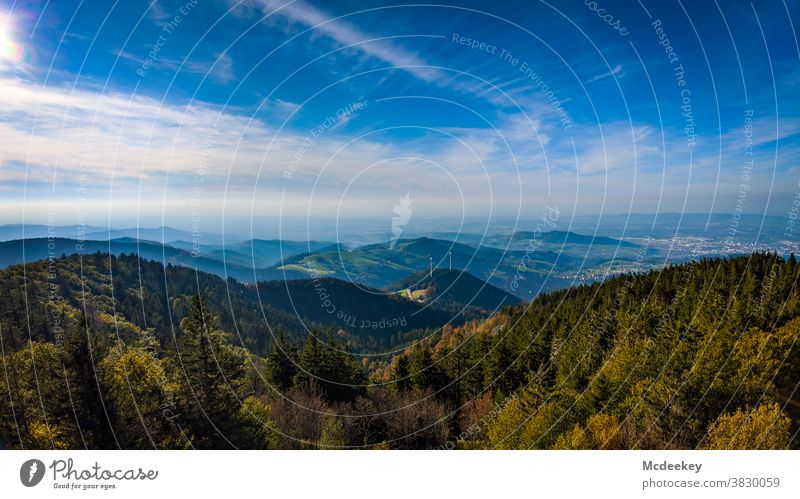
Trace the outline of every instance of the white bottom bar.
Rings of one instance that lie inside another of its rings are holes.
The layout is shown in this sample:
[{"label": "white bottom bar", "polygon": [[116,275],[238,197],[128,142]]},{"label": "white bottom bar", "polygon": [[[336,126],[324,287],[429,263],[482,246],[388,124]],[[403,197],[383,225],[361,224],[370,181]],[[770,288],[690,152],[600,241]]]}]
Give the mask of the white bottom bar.
[{"label": "white bottom bar", "polygon": [[[800,451],[388,451],[1,451],[0,456],[0,489],[3,497],[77,497],[86,495],[118,498],[169,497],[173,494],[195,494],[200,497],[236,494],[257,494],[262,497],[377,497],[382,498],[471,497],[706,497],[800,497]],[[38,485],[27,487],[22,482],[32,476],[26,462],[39,459],[46,469]],[[123,479],[138,475],[140,479]]]}]

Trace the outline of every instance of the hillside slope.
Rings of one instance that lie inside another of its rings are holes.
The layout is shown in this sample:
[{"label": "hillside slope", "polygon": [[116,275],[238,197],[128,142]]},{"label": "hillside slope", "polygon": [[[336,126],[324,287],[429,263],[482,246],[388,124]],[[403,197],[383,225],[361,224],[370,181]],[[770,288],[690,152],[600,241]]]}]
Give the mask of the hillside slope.
[{"label": "hillside slope", "polygon": [[[237,337],[233,342],[258,353],[264,353],[271,345],[273,333],[278,329],[284,330],[295,342],[302,342],[310,329],[343,330],[350,347],[358,351],[379,352],[415,338],[426,329],[434,330],[448,323],[454,315],[450,311],[436,306],[429,307],[377,290],[362,289],[354,284],[334,279],[259,282],[258,287],[172,264],[166,266],[130,255],[116,256],[98,253],[56,259],[51,262],[44,260],[0,270],[0,289],[5,299],[0,302],[0,320],[3,324],[3,341],[11,348],[19,347],[29,340],[54,341],[57,336],[57,318],[86,308],[94,315],[108,318],[103,329],[111,333],[116,317],[123,322],[132,337],[149,328],[163,344],[171,341],[174,327],[184,315],[191,297],[202,291],[209,299],[209,306],[219,318],[223,328]],[[473,310],[471,314],[456,317],[456,324],[482,316]]]},{"label": "hillside slope", "polygon": [[266,268],[274,265],[282,261],[300,254],[318,251],[332,245],[333,243],[322,241],[313,241],[303,242],[297,241],[253,239],[226,245],[225,248],[216,248],[209,250],[207,256],[212,258],[247,267]]},{"label": "hillside slope", "polygon": [[414,239],[398,240],[394,246],[387,243],[369,245],[357,248],[343,248],[317,252],[288,259],[279,268],[308,275],[316,274],[354,281],[374,288],[386,288],[401,280],[420,272],[428,271],[432,265],[434,269],[459,268],[523,299],[529,298],[540,292],[565,286],[569,281],[550,275],[556,261],[559,266],[569,267],[575,263],[571,257],[544,250],[533,253],[522,251],[509,251],[487,246],[474,247],[458,243],[424,237]]},{"label": "hillside slope", "polygon": [[348,282],[332,278],[309,279],[311,280],[273,281],[259,282],[258,287],[261,297],[272,306],[302,318],[306,321],[349,332],[361,343],[382,350],[404,342],[406,338],[402,333],[423,329],[433,330],[450,322],[458,324],[487,315],[472,308],[456,317],[451,307],[421,304],[381,290],[360,287]]},{"label": "hillside slope", "polygon": [[425,291],[426,298],[421,301],[434,303],[445,302],[451,302],[463,306],[472,306],[490,311],[494,311],[506,306],[519,303],[520,299],[466,272],[458,270],[437,269],[432,274],[425,272],[414,274],[392,285],[389,289],[397,291],[406,290],[412,294],[417,291]]},{"label": "hillside slope", "polygon": [[[263,311],[272,322],[287,317],[279,283],[249,287],[183,268],[147,262],[128,256],[88,255],[0,270],[2,343],[0,379],[0,446],[19,449],[136,448],[325,448],[696,449],[779,449],[800,447],[798,384],[800,375],[800,268],[795,260],[757,253],[749,257],[705,260],[543,295],[530,303],[505,308],[488,319],[442,330],[390,359],[353,356],[335,333],[306,336],[303,346],[280,336],[263,358],[229,344],[263,336],[261,310],[251,310],[253,294],[271,295],[274,304]],[[296,288],[310,315],[331,314],[312,310],[322,297],[342,309],[357,306],[364,296],[342,296],[346,282],[323,279],[284,284]],[[200,287],[208,300],[191,298]],[[244,315],[232,317],[224,304]]]},{"label": "hillside slope", "polygon": [[[469,417],[465,424],[481,420],[483,411],[500,403],[501,411],[471,445],[505,448],[776,448],[800,446],[800,288],[800,264],[767,253],[744,257],[704,260],[542,295],[529,304],[507,308],[483,322],[448,330],[436,341],[406,352],[403,364],[396,359],[384,379],[396,379],[398,366],[439,365],[436,377],[427,376],[418,387],[439,390],[454,408],[461,407]],[[748,414],[757,410],[765,419],[748,421]],[[733,433],[724,433],[720,425],[733,425]]]}]

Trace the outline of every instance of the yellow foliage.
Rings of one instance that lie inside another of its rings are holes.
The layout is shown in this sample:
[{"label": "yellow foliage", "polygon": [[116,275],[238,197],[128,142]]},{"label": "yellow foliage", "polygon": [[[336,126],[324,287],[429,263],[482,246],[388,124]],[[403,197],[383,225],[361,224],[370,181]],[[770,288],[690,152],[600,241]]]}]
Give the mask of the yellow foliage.
[{"label": "yellow foliage", "polygon": [[726,449],[740,450],[763,449],[785,449],[788,445],[790,437],[790,420],[782,412],[778,403],[759,404],[754,410],[739,409],[734,413],[720,416],[718,420],[710,426],[703,448],[719,450]]},{"label": "yellow foliage", "polygon": [[251,395],[244,399],[239,410],[239,417],[246,440],[246,448],[262,449],[277,448],[280,446],[280,435],[274,422],[272,408],[259,398]]},{"label": "yellow foliage", "polygon": [[594,445],[593,448],[600,449],[617,449],[622,448],[623,440],[623,435],[617,417],[613,415],[609,415],[600,413],[592,416],[588,419],[586,426]]},{"label": "yellow foliage", "polygon": [[104,382],[109,387],[109,394],[116,402],[118,406],[123,407],[133,413],[140,412],[145,413],[159,410],[157,406],[175,390],[175,385],[167,380],[166,374],[159,360],[150,352],[144,349],[127,347],[123,344],[119,344],[110,350],[106,357],[100,362],[99,369]]},{"label": "yellow foliage", "polygon": [[55,424],[50,424],[40,421],[34,421],[28,425],[28,431],[29,447],[37,449],[48,449],[61,450],[68,449],[72,447],[65,437],[64,430]]},{"label": "yellow foliage", "polygon": [[588,417],[585,430],[581,425],[577,424],[569,431],[561,435],[556,441],[553,448],[560,449],[619,449],[623,447],[623,434],[616,416],[600,413]]},{"label": "yellow foliage", "polygon": [[333,414],[327,414],[323,420],[323,424],[319,443],[319,447],[323,449],[331,449],[342,448],[347,444],[346,435],[342,422]]},{"label": "yellow foliage", "polygon": [[589,439],[580,424],[576,424],[573,428],[558,437],[553,447],[554,449],[563,450],[580,450],[592,448]]},{"label": "yellow foliage", "polygon": [[519,400],[515,399],[503,406],[503,408],[489,424],[487,430],[491,448],[506,449],[517,449],[520,445],[520,435],[522,426],[525,421],[526,415]]}]

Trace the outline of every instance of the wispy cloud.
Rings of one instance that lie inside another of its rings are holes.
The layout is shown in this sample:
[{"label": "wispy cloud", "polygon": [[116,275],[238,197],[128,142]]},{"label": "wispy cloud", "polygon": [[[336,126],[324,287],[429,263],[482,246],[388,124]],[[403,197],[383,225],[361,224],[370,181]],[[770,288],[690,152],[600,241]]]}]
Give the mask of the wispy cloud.
[{"label": "wispy cloud", "polygon": [[623,68],[622,64],[618,64],[609,71],[601,73],[591,78],[584,83],[589,84],[603,79],[613,77],[620,78],[624,75]]},{"label": "wispy cloud", "polygon": [[[154,62],[154,67],[159,68],[166,69],[174,72],[178,71],[203,76],[220,83],[225,84],[229,83],[236,78],[233,59],[228,53],[223,52],[214,55],[212,59],[206,60],[188,59],[180,60],[165,58],[159,58]],[[120,50],[118,50],[113,53],[122,59],[129,61],[137,66],[142,64],[144,60],[136,55]]]},{"label": "wispy cloud", "polygon": [[149,16],[156,22],[161,22],[173,16],[160,4],[159,0],[150,0],[150,6],[148,12]]},{"label": "wispy cloud", "polygon": [[[245,215],[255,208],[262,214],[318,212],[327,215],[349,209],[351,213],[390,212],[400,190],[411,193],[419,214],[459,214],[462,208],[473,214],[512,212],[520,205],[529,211],[546,201],[567,205],[579,199],[582,211],[597,211],[606,204],[624,209],[628,200],[636,199],[640,209],[652,211],[662,189],[681,189],[691,177],[691,185],[714,186],[717,163],[723,159],[741,164],[741,130],[726,140],[722,153],[708,139],[694,156],[691,170],[685,139],[679,132],[665,132],[664,147],[660,131],[647,125],[618,122],[591,125],[576,124],[569,134],[561,133],[557,124],[515,113],[501,114],[493,128],[443,128],[416,139],[397,139],[381,133],[367,133],[363,136],[341,135],[334,125],[315,135],[310,128],[276,128],[298,105],[282,101],[264,102],[258,117],[240,115],[208,103],[163,103],[153,98],[82,88],[33,86],[16,79],[0,79],[0,99],[4,118],[0,123],[0,186],[8,200],[20,186],[55,185],[54,197],[73,201],[83,177],[90,179],[90,194],[109,197],[113,187],[115,206],[140,197],[168,199],[171,212],[187,211],[201,176],[203,207],[218,206]],[[726,178],[718,186],[723,191],[735,192],[737,178]],[[798,130],[796,122],[781,135]],[[669,202],[682,203],[682,199],[670,195]],[[51,193],[37,187],[29,192]],[[769,150],[756,158],[769,158]],[[758,121],[759,130],[769,123]]]},{"label": "wispy cloud", "polygon": [[[491,82],[483,82],[469,72],[445,71],[436,64],[405,48],[399,41],[403,37],[388,38],[362,30],[348,19],[336,18],[304,1],[298,0],[287,2],[283,0],[252,0],[252,4],[260,8],[263,16],[278,16],[311,30],[313,34],[327,37],[342,47],[349,47],[365,56],[382,62],[393,68],[411,75],[422,82],[458,92],[462,95],[480,99],[494,105],[509,106],[513,105],[512,99],[521,95],[516,93],[505,96],[499,90],[507,90],[499,85],[495,88]],[[445,35],[436,37],[446,39]]]},{"label": "wispy cloud", "polygon": [[366,55],[377,59],[393,67],[401,69],[426,82],[434,82],[441,79],[445,76],[442,71],[435,68],[423,67],[430,65],[417,55],[405,49],[397,43],[384,39],[366,42],[380,37],[363,31],[346,20],[333,18],[319,9],[303,1],[286,2],[282,0],[254,0],[255,4],[259,6],[265,15],[271,14],[286,17],[291,21],[309,28],[313,28],[315,34],[326,36],[343,46],[350,46]]},{"label": "wispy cloud", "polygon": [[[427,209],[431,213],[456,210],[469,198],[469,210],[488,211],[487,203],[506,204],[511,196],[491,197],[490,192],[519,192],[518,180],[498,131],[490,138],[479,129],[454,131],[448,139],[398,143],[380,134],[353,138],[339,135],[333,126],[315,136],[310,129],[285,129],[280,131],[266,121],[224,112],[220,107],[203,103],[169,104],[148,97],[102,92],[98,90],[31,86],[14,79],[1,79],[0,88],[5,119],[0,124],[2,143],[1,185],[56,185],[54,197],[73,200],[83,178],[90,178],[89,195],[109,197],[113,185],[115,202],[120,203],[124,197],[168,197],[173,204],[192,199],[198,174],[203,178],[203,204],[211,207],[226,195],[234,199],[227,206],[246,211],[255,187],[258,191],[258,205],[264,207],[264,213],[277,213],[282,207],[275,205],[285,193],[283,209],[303,213],[310,208],[329,215],[339,209],[342,198],[356,214],[385,202],[390,213],[399,185],[415,195],[421,213]],[[514,148],[526,147],[524,134],[509,127],[507,131]],[[276,102],[275,108],[294,107],[291,103]],[[291,165],[296,166],[290,177],[285,176]],[[50,190],[33,189],[41,195]]]}]

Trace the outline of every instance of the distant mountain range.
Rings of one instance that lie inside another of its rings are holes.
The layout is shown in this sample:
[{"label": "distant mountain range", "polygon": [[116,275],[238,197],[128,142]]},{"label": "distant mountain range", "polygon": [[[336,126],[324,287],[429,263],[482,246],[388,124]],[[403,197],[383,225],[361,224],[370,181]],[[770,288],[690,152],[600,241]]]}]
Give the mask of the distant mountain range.
[{"label": "distant mountain range", "polygon": [[[464,271],[469,277],[458,278],[459,286],[469,284],[469,290],[477,290],[471,278],[487,283],[500,292],[528,300],[542,292],[568,287],[574,282],[570,275],[613,262],[617,264],[635,260],[638,244],[601,236],[588,236],[565,231],[553,231],[541,233],[519,231],[509,235],[492,235],[469,244],[428,237],[398,240],[396,244],[382,243],[353,247],[326,241],[236,240],[224,244],[194,244],[189,233],[169,228],[100,230],[92,232],[97,227],[81,227],[86,233],[83,241],[57,235],[76,233],[78,226],[50,229],[46,226],[0,226],[0,237],[46,233],[44,237],[32,237],[0,242],[0,267],[79,253],[86,254],[100,252],[115,255],[132,254],[167,265],[184,266],[226,278],[231,277],[242,282],[298,280],[316,278],[335,278],[374,289],[390,289],[401,281],[417,279],[415,275],[448,269]],[[493,298],[477,307],[491,310],[495,302]],[[164,239],[178,238],[166,244],[145,238]],[[468,304],[468,300],[456,299],[452,303]],[[138,232],[138,239],[125,235]],[[431,285],[439,290],[441,282]]]},{"label": "distant mountain range", "polygon": [[450,268],[463,270],[502,289],[512,292],[511,282],[519,283],[513,291],[520,297],[527,298],[547,289],[554,289],[565,285],[560,279],[549,276],[556,265],[568,268],[579,262],[568,255],[545,250],[528,253],[518,250],[508,251],[488,246],[473,246],[425,237],[400,240],[394,245],[388,243],[367,245],[354,249],[322,251],[286,259],[280,269],[310,275],[321,275],[348,280],[377,288],[386,288],[414,274],[428,270]]},{"label": "distant mountain range", "polygon": [[[19,239],[56,237],[60,238],[103,241],[112,239],[129,238],[164,243],[180,240],[192,241],[193,237],[192,232],[167,227],[147,228],[134,228],[108,229],[97,226],[83,226],[77,225],[54,227],[38,224],[14,224],[0,226],[0,241],[7,241]],[[199,238],[201,244],[218,244],[223,242],[222,236],[215,234],[200,234]],[[240,241],[244,238],[231,236],[230,241]]]},{"label": "distant mountain range", "polygon": [[534,241],[538,240],[545,243],[556,244],[570,244],[587,245],[610,246],[618,246],[624,248],[630,248],[637,247],[639,245],[617,239],[607,237],[599,236],[584,235],[566,231],[550,231],[539,234],[532,232],[515,232],[512,237],[512,241]]},{"label": "distant mountain range", "polygon": [[[73,254],[107,253],[113,255],[134,255],[164,264],[187,267],[226,278],[230,277],[242,282],[277,281],[331,277],[373,288],[387,288],[433,266],[438,269],[451,264],[456,268],[465,268],[497,286],[508,286],[513,280],[515,268],[526,254],[519,252],[507,252],[491,247],[478,248],[426,238],[400,241],[393,249],[385,245],[373,245],[352,249],[321,242],[310,243],[315,252],[301,252],[309,247],[306,243],[271,241],[249,241],[195,255],[189,251],[164,244],[125,238],[103,241],[81,241],[63,238],[34,238],[30,239],[0,242],[0,268]],[[551,252],[539,252],[529,262],[530,267],[524,272],[526,280],[517,281],[523,284],[521,297],[526,297],[525,291],[541,287],[558,256]],[[284,259],[282,264],[268,265],[281,257],[282,252]],[[569,258],[561,257],[561,263],[566,262]]]},{"label": "distant mountain range", "polygon": [[29,263],[49,258],[57,258],[63,255],[106,253],[117,256],[124,254],[137,256],[167,265],[176,265],[195,269],[222,277],[230,277],[243,282],[254,282],[258,280],[288,279],[304,277],[302,274],[270,268],[255,269],[206,256],[193,256],[190,252],[163,244],[126,238],[104,241],[79,241],[74,239],[56,238],[52,239],[42,238],[29,239],[0,242],[0,269],[15,264]]},{"label": "distant mountain range", "polygon": [[[737,223],[737,238],[744,241],[774,242],[782,240],[787,224],[786,216],[755,214],[709,213],[635,213],[627,214],[579,215],[559,221],[553,231],[585,235],[596,234],[595,238],[604,237],[627,241],[631,238],[707,237],[721,239],[727,237],[734,219]],[[229,245],[252,239],[306,240],[308,232],[317,240],[336,239],[347,245],[359,245],[388,240],[388,229],[377,230],[373,221],[343,220],[337,230],[330,230],[331,222],[319,223],[313,227],[284,228],[283,236],[278,236],[277,227],[272,227],[260,234],[227,233],[223,235],[209,232],[200,233],[200,245],[207,246]],[[492,221],[492,230],[487,232],[484,222],[468,221],[455,225],[445,220],[420,222],[419,230],[404,232],[407,238],[428,237],[459,242],[470,245],[495,245],[492,240],[508,242],[513,233],[533,233],[537,221],[501,218]],[[178,241],[193,241],[193,232],[169,227],[135,228],[113,228],[72,225],[52,228],[54,236],[78,239],[81,233],[85,239],[105,240],[128,237],[172,244]],[[0,224],[0,241],[48,236],[48,226],[41,224]],[[458,232],[442,227],[459,227]]]},{"label": "distant mountain range", "polygon": [[224,247],[211,250],[207,253],[209,257],[227,261],[250,267],[266,267],[274,265],[297,255],[323,251],[336,247],[335,243],[320,241],[311,241],[305,242],[278,240],[266,240],[255,239],[227,245]]}]

